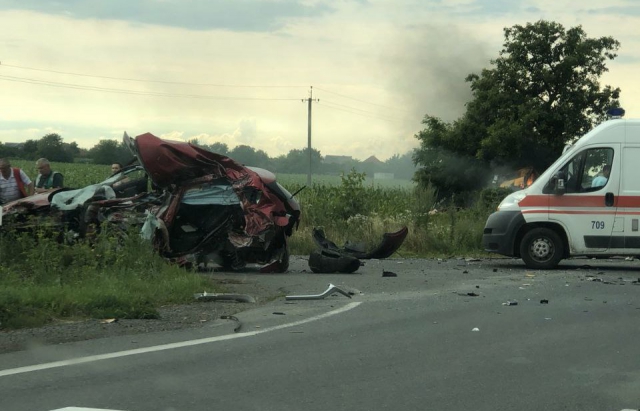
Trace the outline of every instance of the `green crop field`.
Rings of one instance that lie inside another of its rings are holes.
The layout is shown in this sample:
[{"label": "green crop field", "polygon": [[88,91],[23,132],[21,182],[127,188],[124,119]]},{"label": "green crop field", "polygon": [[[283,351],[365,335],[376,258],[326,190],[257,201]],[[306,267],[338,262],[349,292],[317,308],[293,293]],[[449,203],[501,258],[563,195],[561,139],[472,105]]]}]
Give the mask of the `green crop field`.
[{"label": "green crop field", "polygon": [[[411,180],[391,179],[379,179],[365,178],[363,185],[368,187],[389,188],[396,188],[411,189],[415,187],[415,183]],[[290,174],[282,173],[277,175],[278,181],[284,186],[288,188],[292,186],[301,186],[306,184],[307,180],[307,174]],[[339,186],[342,182],[341,176],[336,175],[312,175],[312,185],[318,185]]]},{"label": "green crop field", "polygon": [[[102,165],[79,163],[60,163],[52,162],[52,169],[63,174],[65,179],[65,186],[73,188],[80,188],[89,185],[98,183],[106,179],[111,173],[109,165]],[[409,180],[393,179],[376,179],[366,178],[362,184],[367,187],[411,189],[415,187],[415,183]],[[278,181],[288,189],[305,185],[307,180],[307,174],[289,174],[283,173],[277,175]],[[339,186],[342,180],[340,176],[322,175],[312,175],[312,185]],[[20,160],[11,160],[12,166],[22,168],[33,181],[37,175],[34,161]]]},{"label": "green crop field", "polygon": [[[62,173],[64,177],[64,183],[66,187],[75,188],[80,188],[103,181],[111,175],[110,165],[103,165],[76,163],[61,163],[51,162],[52,170]],[[20,167],[34,182],[37,175],[37,171],[35,167],[35,161],[19,160],[11,160],[12,167]]]}]

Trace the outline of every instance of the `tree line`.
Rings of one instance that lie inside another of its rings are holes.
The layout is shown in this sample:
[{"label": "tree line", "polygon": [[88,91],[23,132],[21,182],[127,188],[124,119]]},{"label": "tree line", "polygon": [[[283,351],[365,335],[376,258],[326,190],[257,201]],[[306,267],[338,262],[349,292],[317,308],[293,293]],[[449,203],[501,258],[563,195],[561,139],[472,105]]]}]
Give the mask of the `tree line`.
[{"label": "tree line", "polygon": [[[78,148],[76,143],[65,143],[59,134],[48,134],[37,140],[29,140],[19,146],[11,146],[0,144],[0,157],[15,158],[34,160],[43,157],[55,162],[86,162],[98,164],[111,164],[116,162],[126,165],[134,161],[134,157],[124,142],[119,142],[115,140],[102,140],[94,146],[87,150]],[[225,143],[202,144],[195,139],[188,142],[213,152],[227,156],[245,165],[264,168],[277,173],[306,174],[309,169],[309,153],[308,148],[290,150],[286,155],[271,157],[263,150],[256,149],[247,145],[241,145],[231,148]],[[416,168],[413,162],[413,152],[409,152],[402,155],[397,154],[383,162],[367,162],[354,159],[347,159],[339,164],[326,161],[319,151],[312,148],[311,155],[311,167],[313,174],[337,174],[346,173],[353,170],[373,177],[374,173],[393,173],[396,179],[409,179],[413,178]]]}]

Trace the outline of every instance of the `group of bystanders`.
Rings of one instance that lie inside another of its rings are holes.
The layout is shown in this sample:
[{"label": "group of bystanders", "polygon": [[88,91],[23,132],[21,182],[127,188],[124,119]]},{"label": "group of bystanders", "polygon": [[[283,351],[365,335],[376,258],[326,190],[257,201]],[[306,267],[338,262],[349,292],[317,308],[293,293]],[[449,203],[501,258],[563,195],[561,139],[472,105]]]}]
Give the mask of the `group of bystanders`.
[{"label": "group of bystanders", "polygon": [[4,158],[0,158],[0,204],[5,204],[12,201],[35,194],[46,192],[63,187],[64,182],[64,178],[62,174],[51,169],[50,163],[46,158],[42,158],[36,161],[36,167],[38,174],[34,183],[22,169],[16,167],[12,167],[9,160]]}]

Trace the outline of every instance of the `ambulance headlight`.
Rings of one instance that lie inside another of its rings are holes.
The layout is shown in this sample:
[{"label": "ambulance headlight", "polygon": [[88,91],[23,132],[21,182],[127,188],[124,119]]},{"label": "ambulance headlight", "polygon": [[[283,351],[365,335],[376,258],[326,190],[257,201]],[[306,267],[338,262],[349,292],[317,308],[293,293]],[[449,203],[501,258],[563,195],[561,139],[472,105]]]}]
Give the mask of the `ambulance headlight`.
[{"label": "ambulance headlight", "polygon": [[513,208],[517,207],[519,202],[523,200],[527,196],[526,192],[522,191],[519,191],[512,193],[505,197],[499,205],[498,210]]}]

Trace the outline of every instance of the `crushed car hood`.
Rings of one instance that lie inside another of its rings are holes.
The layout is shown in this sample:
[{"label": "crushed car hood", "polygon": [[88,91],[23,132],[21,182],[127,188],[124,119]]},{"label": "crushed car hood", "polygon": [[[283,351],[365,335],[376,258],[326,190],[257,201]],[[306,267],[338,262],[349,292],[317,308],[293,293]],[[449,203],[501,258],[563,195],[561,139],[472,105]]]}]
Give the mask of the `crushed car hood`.
[{"label": "crushed car hood", "polygon": [[[296,210],[292,205],[295,201],[286,201],[278,196],[279,193],[267,187],[267,183],[276,183],[270,179],[273,174],[264,176],[268,181],[264,181],[260,174],[228,157],[206,150],[189,143],[163,140],[150,133],[141,134],[134,139],[129,139],[125,132],[125,142],[134,149],[135,154],[154,184],[161,188],[170,189],[172,185],[179,186],[187,186],[196,179],[206,177],[211,179],[224,178],[230,181],[244,210],[246,223],[245,230],[248,235],[256,235],[266,230],[273,223],[280,226],[287,226],[290,221],[286,214]],[[260,199],[252,199],[246,194],[252,190],[260,193]]]},{"label": "crushed car hood", "polygon": [[257,174],[228,157],[208,151],[189,143],[163,140],[150,133],[146,133],[136,137],[134,141],[135,153],[151,179],[159,187],[166,188],[173,184],[178,184],[208,175],[216,177],[227,177],[233,180],[239,180],[245,177],[257,177]]}]

